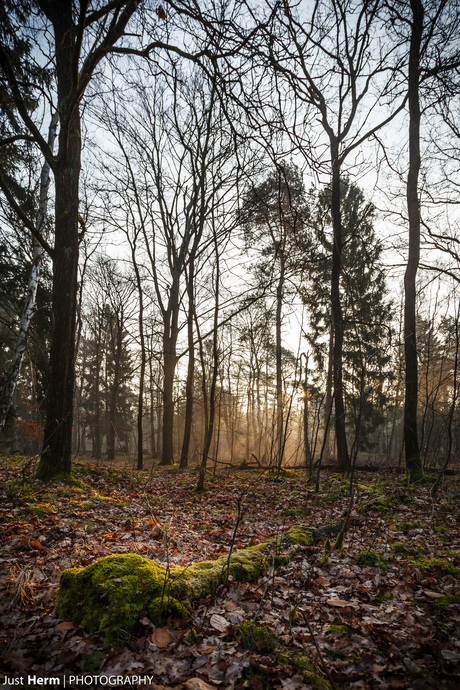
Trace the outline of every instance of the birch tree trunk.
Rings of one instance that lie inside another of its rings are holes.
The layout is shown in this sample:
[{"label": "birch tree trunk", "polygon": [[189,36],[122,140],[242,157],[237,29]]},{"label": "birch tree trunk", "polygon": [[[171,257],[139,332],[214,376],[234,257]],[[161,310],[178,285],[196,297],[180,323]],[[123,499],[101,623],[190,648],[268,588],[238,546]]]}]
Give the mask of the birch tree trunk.
[{"label": "birch tree trunk", "polygon": [[[0,432],[4,429],[8,413],[12,405],[15,391],[21,368],[27,341],[28,332],[36,307],[36,298],[42,262],[42,248],[37,239],[33,238],[33,252],[31,272],[29,278],[27,295],[21,321],[12,365],[1,395],[0,408]],[[36,228],[38,233],[42,236],[44,229],[47,215],[48,197],[50,182],[50,164],[45,160],[41,171],[39,204]],[[53,150],[57,131],[58,113],[56,112],[53,116],[50,124],[48,140],[48,144],[51,151]]]}]

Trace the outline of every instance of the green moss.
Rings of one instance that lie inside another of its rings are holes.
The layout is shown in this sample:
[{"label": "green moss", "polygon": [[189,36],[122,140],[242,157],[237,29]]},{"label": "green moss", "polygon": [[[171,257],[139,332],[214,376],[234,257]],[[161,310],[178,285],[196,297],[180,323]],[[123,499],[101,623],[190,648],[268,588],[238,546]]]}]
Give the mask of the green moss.
[{"label": "green moss", "polygon": [[55,507],[48,503],[38,503],[35,505],[29,505],[26,509],[27,513],[34,515],[42,520],[46,516],[50,514],[56,513],[57,511]]},{"label": "green moss", "polygon": [[79,509],[80,511],[91,510],[93,509],[93,505],[88,501],[70,500],[69,505]]},{"label": "green moss", "polygon": [[288,530],[286,534],[287,539],[292,543],[298,545],[309,546],[313,544],[312,529],[308,527],[298,526],[300,525],[295,525]]},{"label": "green moss", "polygon": [[457,592],[451,595],[447,595],[434,601],[430,602],[435,608],[443,609],[452,604],[460,604],[460,592]]},{"label": "green moss", "polygon": [[382,557],[374,551],[367,550],[361,552],[353,557],[353,560],[362,568],[373,566],[377,566],[383,569],[386,569],[386,564]]},{"label": "green moss", "polygon": [[426,558],[415,561],[415,565],[423,570],[433,573],[437,571],[441,571],[445,575],[449,574],[459,578],[460,574],[460,569],[456,568],[453,564],[446,560],[437,558],[429,559]]},{"label": "green moss", "polygon": [[367,485],[359,483],[355,485],[358,490],[364,492],[376,494],[381,494],[383,490],[379,487],[375,485]]},{"label": "green moss", "polygon": [[288,564],[290,560],[290,556],[287,554],[276,554],[274,558],[274,564],[275,568],[276,568],[287,565]]},{"label": "green moss", "polygon": [[6,485],[6,494],[8,499],[15,501],[20,498],[24,498],[31,494],[36,488],[31,484],[27,481],[20,480],[9,481]]},{"label": "green moss", "polygon": [[351,634],[350,631],[346,625],[336,625],[334,624],[329,626],[328,631],[327,629],[326,634],[344,636],[348,638],[352,635]]},{"label": "green moss", "polygon": [[392,500],[387,498],[379,498],[374,500],[369,501],[359,506],[358,512],[362,512],[375,511],[384,514],[388,513],[393,504]]},{"label": "green moss", "polygon": [[252,622],[247,621],[240,624],[238,627],[241,637],[241,643],[244,648],[254,653],[267,654],[273,652],[279,643],[279,640],[269,628],[265,626],[259,626]]},{"label": "green moss", "polygon": [[109,556],[83,568],[70,568],[62,573],[60,580],[56,608],[56,616],[84,626],[91,632],[101,632],[109,642],[116,638],[119,633],[131,634],[141,610],[146,610],[154,625],[161,625],[168,610],[184,614],[185,610],[184,606],[169,596],[167,579],[165,569],[153,561],[134,554]]},{"label": "green moss", "polygon": [[[131,634],[141,610],[147,611],[150,619],[156,626],[162,624],[168,612],[183,617],[191,611],[191,602],[214,593],[226,577],[227,571],[238,581],[252,581],[265,574],[274,561],[269,551],[278,543],[273,540],[266,543],[240,550],[229,557],[224,556],[214,561],[199,562],[189,567],[171,569],[168,577],[164,567],[153,561],[134,554],[109,556],[83,568],[70,568],[62,573],[57,597],[56,616],[85,626],[90,632],[101,632],[110,643],[120,633]],[[286,562],[286,556],[282,554],[274,558]]]},{"label": "green moss", "polygon": [[405,532],[406,532],[412,529],[421,528],[423,524],[417,521],[406,521],[401,523],[396,523],[395,526],[398,530]]},{"label": "green moss", "polygon": [[67,488],[63,490],[63,496],[67,498],[71,498],[78,494],[80,494],[85,493],[83,489],[77,486],[72,486],[74,487]]},{"label": "green moss", "polygon": [[255,690],[259,690],[262,688],[265,690],[274,690],[275,686],[268,675],[249,666],[249,667],[244,668],[243,672],[244,686],[245,687]]},{"label": "green moss", "polygon": [[406,504],[411,502],[412,497],[409,491],[405,489],[399,489],[386,496],[381,496],[372,499],[362,504],[358,508],[358,512],[376,511],[384,514],[388,513],[390,509],[399,504],[402,503]]},{"label": "green moss", "polygon": [[297,517],[299,516],[301,517],[305,515],[309,512],[308,509],[302,508],[296,508],[294,509],[288,509],[284,511],[283,510],[284,515],[293,517]]},{"label": "green moss", "polygon": [[308,684],[315,690],[330,690],[331,686],[330,683],[316,672],[314,665],[310,659],[298,652],[287,651],[278,655],[279,662],[292,666],[298,674],[302,675]]}]

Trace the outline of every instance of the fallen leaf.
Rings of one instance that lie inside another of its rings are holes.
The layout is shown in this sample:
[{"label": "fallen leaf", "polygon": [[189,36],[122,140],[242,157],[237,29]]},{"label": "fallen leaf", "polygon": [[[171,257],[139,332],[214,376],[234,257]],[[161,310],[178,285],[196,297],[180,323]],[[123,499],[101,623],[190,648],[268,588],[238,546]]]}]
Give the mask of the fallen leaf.
[{"label": "fallen leaf", "polygon": [[58,633],[61,632],[63,633],[74,628],[76,626],[71,622],[67,622],[65,621],[60,623],[54,628],[54,632]]},{"label": "fallen leaf", "polygon": [[174,639],[174,637],[170,631],[166,628],[156,628],[152,636],[152,641],[157,647],[162,648],[166,648]]},{"label": "fallen leaf", "polygon": [[445,595],[441,593],[428,590],[423,590],[424,595],[431,599],[439,599],[443,597]]},{"label": "fallen leaf", "polygon": [[349,602],[341,599],[329,599],[328,598],[327,603],[329,606],[333,606],[339,608],[347,607],[349,604]]},{"label": "fallen leaf", "polygon": [[442,649],[444,650],[441,650],[441,655],[445,660],[450,661],[460,661],[460,653],[454,652],[446,649]]},{"label": "fallen leaf", "polygon": [[219,630],[220,632],[224,632],[230,625],[226,618],[218,614],[213,614],[210,619],[210,625],[215,629]]},{"label": "fallen leaf", "polygon": [[204,681],[198,678],[193,678],[188,680],[187,680],[183,686],[184,690],[215,690],[215,686],[210,685]]}]

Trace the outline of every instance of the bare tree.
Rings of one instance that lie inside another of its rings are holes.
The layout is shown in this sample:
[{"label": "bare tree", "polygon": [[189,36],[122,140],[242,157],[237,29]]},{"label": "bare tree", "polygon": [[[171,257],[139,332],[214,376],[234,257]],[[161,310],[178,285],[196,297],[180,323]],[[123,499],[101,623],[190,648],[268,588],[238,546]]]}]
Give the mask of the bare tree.
[{"label": "bare tree", "polygon": [[[386,45],[378,40],[379,32],[383,31],[383,21],[379,14],[380,0],[358,3],[351,0],[315,0],[306,18],[299,16],[287,6],[284,11],[278,4],[269,6],[270,21],[261,24],[265,40],[252,48],[272,68],[278,96],[277,107],[264,102],[269,128],[281,127],[292,143],[293,148],[300,151],[313,169],[330,174],[333,235],[331,281],[331,298],[334,340],[333,349],[333,374],[336,440],[339,466],[342,471],[349,470],[342,369],[342,358],[344,330],[340,287],[343,243],[340,182],[347,159],[363,150],[362,145],[376,132],[390,122],[406,103],[404,94],[388,109],[387,101],[392,89],[396,68],[400,63],[392,45]],[[384,116],[376,114],[379,108]]]}]

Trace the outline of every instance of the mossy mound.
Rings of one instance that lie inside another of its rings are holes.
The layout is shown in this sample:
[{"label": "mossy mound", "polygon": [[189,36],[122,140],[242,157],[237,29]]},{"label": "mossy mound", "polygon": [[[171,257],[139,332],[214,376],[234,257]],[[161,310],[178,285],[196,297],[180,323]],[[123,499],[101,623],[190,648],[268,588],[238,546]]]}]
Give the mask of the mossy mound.
[{"label": "mossy mound", "polygon": [[298,545],[309,546],[313,544],[315,540],[314,541],[313,529],[305,526],[294,525],[288,530],[286,534],[286,538],[293,544]]},{"label": "mossy mound", "polygon": [[458,578],[460,577],[460,569],[454,566],[450,561],[442,559],[436,558],[429,559],[427,558],[422,558],[415,561],[415,565],[421,569],[428,572],[433,573],[440,572],[444,575],[452,575]]},{"label": "mossy mound", "polygon": [[389,512],[389,510],[402,503],[406,504],[410,503],[412,499],[410,492],[405,489],[399,489],[386,496],[381,495],[362,503],[358,508],[358,512],[363,513],[371,511],[379,512],[385,514]]},{"label": "mossy mound", "polygon": [[276,537],[258,545],[245,548],[229,556],[223,556],[213,561],[199,562],[187,567],[172,568],[168,573],[162,565],[135,554],[109,556],[83,568],[71,568],[62,572],[57,597],[56,616],[84,626],[91,632],[101,632],[109,643],[120,634],[131,634],[141,611],[145,611],[154,625],[162,625],[169,613],[183,617],[190,612],[192,602],[213,594],[230,574],[237,581],[253,581],[266,574],[269,568],[288,564],[290,556],[282,551],[291,544],[312,545],[323,536],[323,528],[315,529],[298,525],[290,528],[284,537]]},{"label": "mossy mound", "polygon": [[83,568],[71,568],[63,572],[60,579],[56,608],[56,616],[82,625],[92,632],[101,632],[109,642],[121,632],[130,635],[140,612],[145,609],[153,623],[159,626],[168,610],[183,616],[187,611],[186,606],[170,595],[167,589],[168,581],[165,568],[153,561],[134,554],[109,556]]},{"label": "mossy mound", "polygon": [[141,611],[146,611],[154,626],[163,624],[168,613],[183,617],[191,612],[191,602],[214,593],[227,576],[227,572],[239,581],[252,581],[265,574],[276,558],[271,557],[272,541],[239,551],[229,557],[224,556],[214,561],[200,562],[186,568],[171,569],[168,574],[165,568],[154,561],[135,554],[109,556],[83,568],[69,568],[61,574],[56,606],[56,616],[86,627],[90,632],[100,632],[109,643],[121,634],[131,634]]}]

